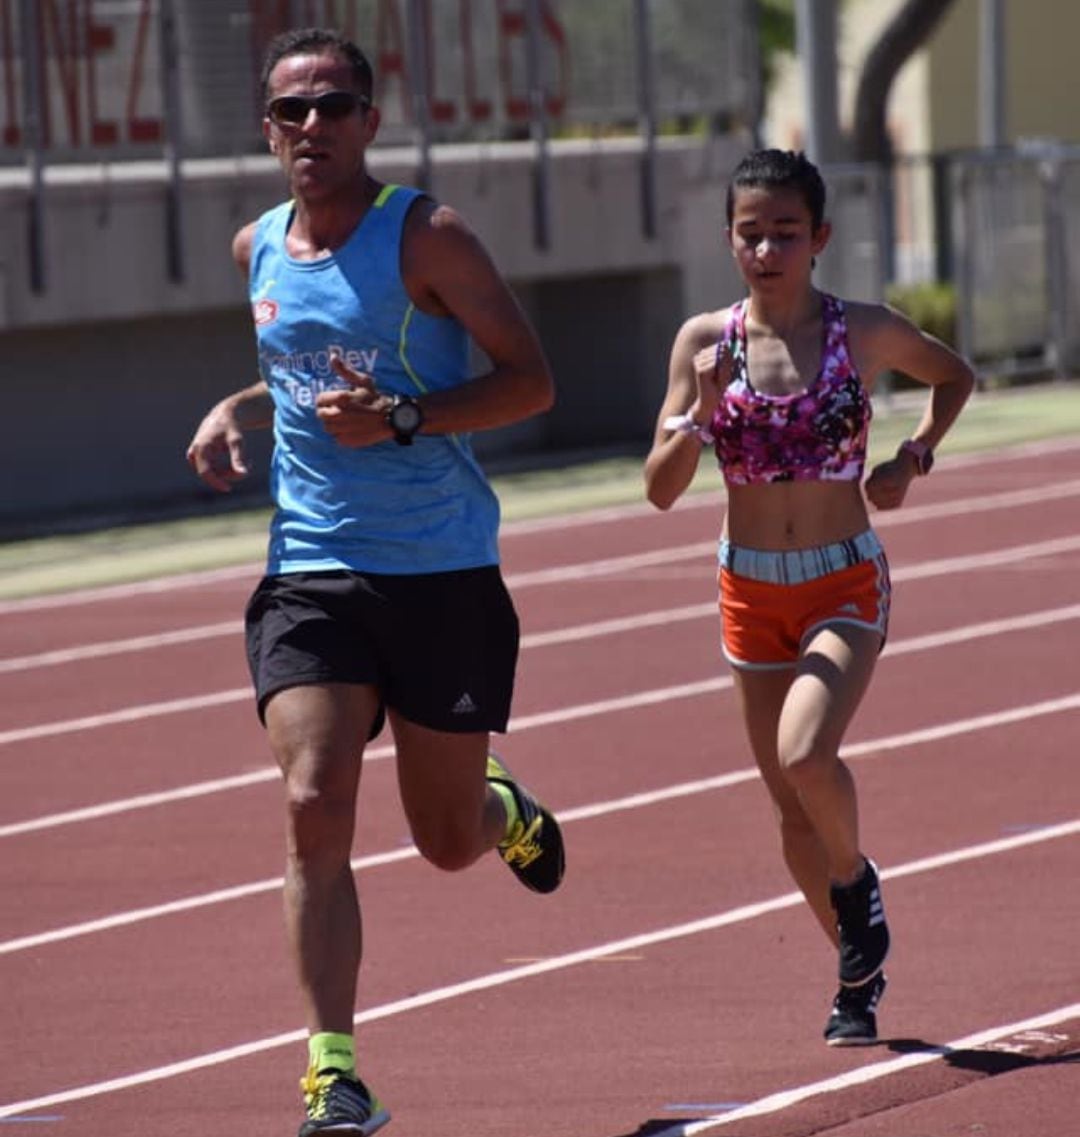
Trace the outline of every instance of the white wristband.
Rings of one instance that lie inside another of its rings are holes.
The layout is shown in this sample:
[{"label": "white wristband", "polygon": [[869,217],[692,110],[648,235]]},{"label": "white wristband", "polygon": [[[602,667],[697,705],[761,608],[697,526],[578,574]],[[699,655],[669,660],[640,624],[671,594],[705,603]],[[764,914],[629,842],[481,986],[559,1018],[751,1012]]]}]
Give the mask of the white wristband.
[{"label": "white wristband", "polygon": [[700,424],[693,420],[689,414],[669,416],[663,423],[663,428],[681,434],[687,434],[695,436],[702,445],[712,445],[716,442],[714,437],[707,427]]}]

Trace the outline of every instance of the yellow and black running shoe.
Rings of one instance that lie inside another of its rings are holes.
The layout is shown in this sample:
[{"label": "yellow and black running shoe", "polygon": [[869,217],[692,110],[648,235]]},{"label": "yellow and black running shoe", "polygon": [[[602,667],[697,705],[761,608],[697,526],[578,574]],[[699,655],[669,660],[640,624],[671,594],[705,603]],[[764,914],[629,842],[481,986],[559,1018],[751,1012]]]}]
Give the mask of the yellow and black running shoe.
[{"label": "yellow and black running shoe", "polygon": [[390,1121],[390,1114],[360,1080],[335,1069],[316,1070],[311,1068],[300,1082],[307,1111],[307,1119],[300,1127],[298,1137],[310,1137],[314,1135],[331,1134],[343,1137],[369,1137]]},{"label": "yellow and black running shoe", "polygon": [[564,847],[560,828],[554,816],[536,800],[534,796],[517,782],[496,756],[489,754],[487,764],[487,779],[490,784],[509,789],[516,806],[517,817],[511,819],[506,837],[498,846],[499,854],[521,882],[535,892],[552,893],[562,881],[565,869]]}]

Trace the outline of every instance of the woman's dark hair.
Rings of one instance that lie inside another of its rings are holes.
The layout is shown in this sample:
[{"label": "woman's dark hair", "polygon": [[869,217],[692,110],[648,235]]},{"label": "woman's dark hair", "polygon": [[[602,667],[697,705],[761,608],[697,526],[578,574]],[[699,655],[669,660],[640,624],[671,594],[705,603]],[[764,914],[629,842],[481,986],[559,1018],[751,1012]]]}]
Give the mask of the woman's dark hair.
[{"label": "woman's dark hair", "polygon": [[335,31],[321,28],[302,28],[284,32],[273,38],[267,47],[260,79],[261,94],[265,103],[267,97],[270,75],[278,63],[287,56],[307,54],[325,54],[336,53],[344,59],[352,69],[354,86],[359,94],[371,100],[373,92],[373,70],[367,58],[358,46]]},{"label": "woman's dark hair", "polygon": [[812,229],[816,231],[823,222],[825,214],[826,190],[824,182],[817,168],[802,151],[785,151],[777,149],[763,149],[752,152],[742,159],[733,173],[728,186],[726,206],[727,224],[732,225],[736,193],[743,188],[793,189],[801,195],[811,215]]}]

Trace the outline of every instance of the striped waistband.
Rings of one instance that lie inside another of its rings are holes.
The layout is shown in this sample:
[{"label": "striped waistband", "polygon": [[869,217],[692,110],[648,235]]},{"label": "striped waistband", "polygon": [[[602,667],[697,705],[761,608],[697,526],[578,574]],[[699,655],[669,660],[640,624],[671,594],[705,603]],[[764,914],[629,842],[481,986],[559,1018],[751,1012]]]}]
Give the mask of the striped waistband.
[{"label": "striped waistband", "polygon": [[871,528],[854,537],[828,545],[799,550],[781,551],[758,550],[735,545],[723,537],[719,547],[719,564],[734,574],[767,583],[784,584],[796,584],[810,581],[872,559],[882,554],[883,548],[877,536]]}]

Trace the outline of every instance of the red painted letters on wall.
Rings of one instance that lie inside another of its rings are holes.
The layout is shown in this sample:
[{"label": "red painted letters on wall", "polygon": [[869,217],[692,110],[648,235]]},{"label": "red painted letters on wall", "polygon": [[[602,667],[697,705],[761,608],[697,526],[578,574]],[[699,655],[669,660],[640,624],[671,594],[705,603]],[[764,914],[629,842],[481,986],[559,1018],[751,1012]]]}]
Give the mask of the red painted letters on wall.
[{"label": "red painted letters on wall", "polygon": [[[37,0],[32,40],[37,44],[40,144],[44,150],[87,151],[88,155],[122,145],[156,145],[164,138],[164,122],[150,109],[162,104],[154,89],[160,82],[153,0],[138,0],[121,10],[94,0]],[[525,70],[526,0],[421,0],[420,8],[427,66],[428,119],[437,124],[490,122],[497,108],[508,122],[527,122],[529,109]],[[377,0],[373,41],[370,45],[378,83],[377,98],[397,95],[407,123],[414,118],[407,0]],[[22,55],[26,36],[19,33],[19,0],[0,0],[0,148],[16,151],[27,144],[25,78]],[[540,0],[541,52],[555,54],[557,73],[554,90],[545,91],[546,112],[557,117],[565,111],[568,96],[569,46],[566,32],[549,0]],[[257,72],[263,49],[273,35],[288,27],[297,7],[288,0],[248,0],[253,70]],[[305,0],[303,15],[308,23],[336,27],[354,39],[357,34],[357,11],[351,0]],[[482,83],[477,60],[478,32],[493,28],[498,60],[497,75]],[[456,42],[435,34],[434,4],[454,2]],[[459,53],[460,65],[456,71],[447,65],[453,53]],[[257,88],[257,74],[252,75],[250,90]]]}]

